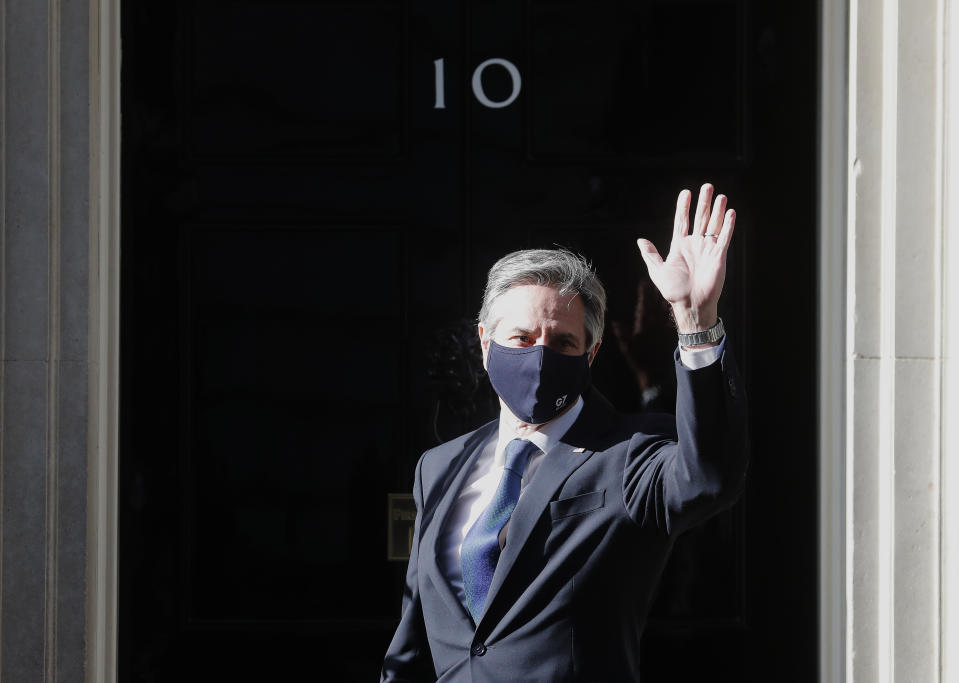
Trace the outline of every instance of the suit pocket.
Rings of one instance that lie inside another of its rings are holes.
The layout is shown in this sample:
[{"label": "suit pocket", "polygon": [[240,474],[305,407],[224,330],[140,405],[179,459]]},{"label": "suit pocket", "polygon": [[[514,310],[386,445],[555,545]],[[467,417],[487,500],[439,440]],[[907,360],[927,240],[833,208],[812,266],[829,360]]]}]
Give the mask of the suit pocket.
[{"label": "suit pocket", "polygon": [[604,507],[605,503],[605,489],[550,502],[550,511],[552,520],[555,521],[576,515],[584,514],[595,510]]}]

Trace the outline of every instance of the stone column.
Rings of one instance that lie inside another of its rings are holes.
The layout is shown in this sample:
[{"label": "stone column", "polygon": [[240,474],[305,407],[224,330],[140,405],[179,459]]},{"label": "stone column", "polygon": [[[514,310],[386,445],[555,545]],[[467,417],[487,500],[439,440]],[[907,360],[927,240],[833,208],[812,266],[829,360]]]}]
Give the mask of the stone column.
[{"label": "stone column", "polygon": [[846,568],[845,679],[856,683],[940,681],[940,656],[943,646],[940,616],[940,584],[941,460],[946,457],[939,435],[945,420],[959,418],[943,413],[941,382],[943,363],[942,329],[944,297],[942,247],[946,226],[942,214],[943,143],[943,6],[936,0],[854,0],[850,1],[848,208],[846,239],[845,430],[845,564]]},{"label": "stone column", "polygon": [[941,481],[942,517],[940,539],[942,551],[941,578],[941,651],[942,681],[959,682],[959,653],[954,645],[959,642],[959,269],[959,155],[959,3],[951,0],[945,3],[943,98],[944,114],[943,231],[942,250],[943,278],[942,325],[943,331],[942,408]]},{"label": "stone column", "polygon": [[115,518],[116,348],[118,133],[118,28],[115,3],[95,0],[6,0],[0,12],[0,368],[0,678],[6,682],[112,680],[115,600]]}]

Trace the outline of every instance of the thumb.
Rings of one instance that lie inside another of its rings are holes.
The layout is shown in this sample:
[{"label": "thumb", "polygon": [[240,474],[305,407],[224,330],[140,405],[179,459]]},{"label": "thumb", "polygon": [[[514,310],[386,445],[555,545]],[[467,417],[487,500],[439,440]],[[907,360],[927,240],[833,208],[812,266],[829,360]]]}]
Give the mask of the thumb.
[{"label": "thumb", "polygon": [[648,240],[641,238],[637,240],[637,245],[650,273],[650,275],[662,265],[663,260],[655,246]]}]

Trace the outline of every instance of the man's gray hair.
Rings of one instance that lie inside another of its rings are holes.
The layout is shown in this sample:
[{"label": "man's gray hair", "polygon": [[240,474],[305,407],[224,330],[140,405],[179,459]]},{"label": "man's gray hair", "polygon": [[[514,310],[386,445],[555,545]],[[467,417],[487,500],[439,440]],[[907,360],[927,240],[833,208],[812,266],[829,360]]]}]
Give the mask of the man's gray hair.
[{"label": "man's gray hair", "polygon": [[486,329],[487,336],[491,337],[499,321],[490,319],[494,302],[512,287],[522,285],[540,285],[554,287],[562,296],[574,292],[581,297],[585,312],[586,346],[588,350],[603,337],[606,306],[606,293],[592,266],[585,258],[566,249],[530,249],[513,252],[503,257],[493,265],[489,272],[479,319]]}]

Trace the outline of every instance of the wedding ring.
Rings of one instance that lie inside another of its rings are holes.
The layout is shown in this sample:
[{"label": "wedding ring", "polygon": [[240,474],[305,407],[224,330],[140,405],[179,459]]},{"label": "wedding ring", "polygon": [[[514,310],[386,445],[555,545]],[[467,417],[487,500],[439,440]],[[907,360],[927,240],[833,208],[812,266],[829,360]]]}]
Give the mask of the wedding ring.
[{"label": "wedding ring", "polygon": [[718,239],[719,235],[720,234],[712,233],[707,233],[709,234],[705,234],[704,237],[712,237]]}]

